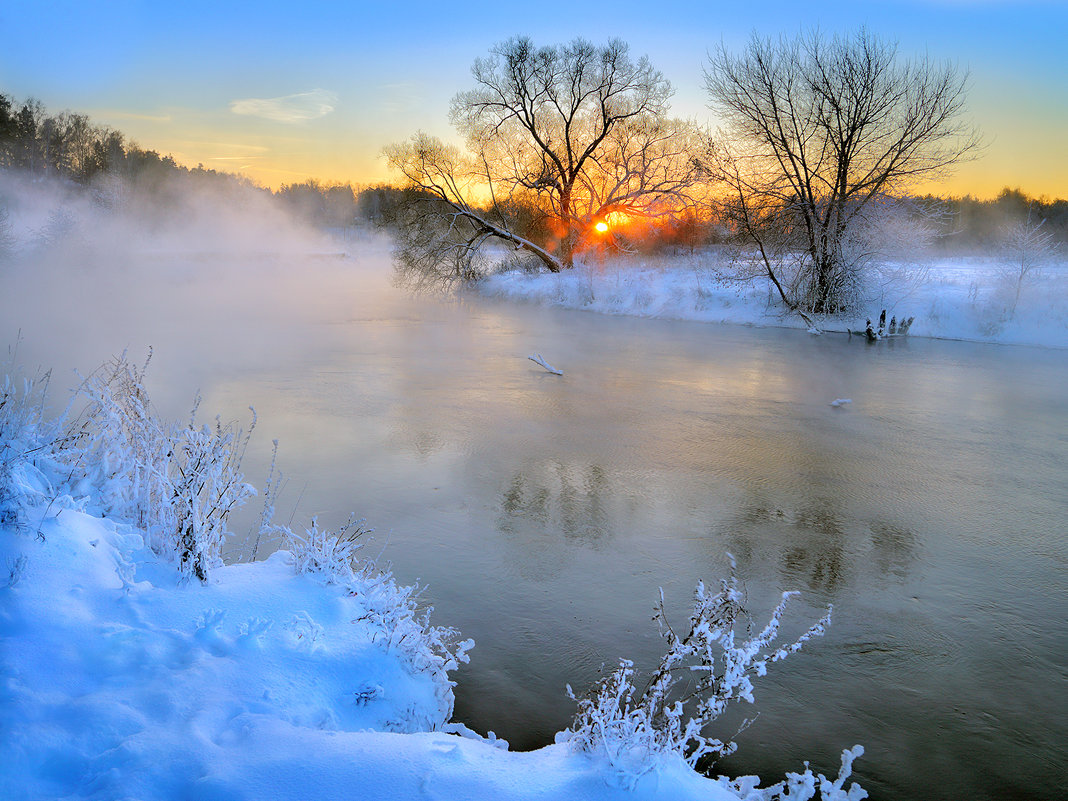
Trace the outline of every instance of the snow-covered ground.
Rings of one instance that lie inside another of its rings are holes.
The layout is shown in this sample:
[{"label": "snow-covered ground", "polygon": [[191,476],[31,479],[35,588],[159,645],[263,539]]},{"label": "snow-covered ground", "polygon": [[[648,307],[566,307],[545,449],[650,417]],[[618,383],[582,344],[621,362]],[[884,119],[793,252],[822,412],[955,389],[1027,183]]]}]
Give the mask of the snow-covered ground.
[{"label": "snow-covered ground", "polygon": [[[864,330],[866,317],[876,323],[881,310],[886,309],[887,319],[915,317],[909,335],[1000,343],[1068,347],[1068,261],[1054,262],[1030,273],[1024,280],[1016,309],[1012,312],[1016,281],[1010,264],[995,258],[935,258],[924,264],[887,265],[873,275],[869,290],[870,299],[865,315],[819,319],[820,327],[827,331]],[[666,257],[627,256],[588,262],[560,275],[514,271],[492,275],[480,284],[477,290],[488,296],[615,314],[726,323],[808,328],[798,316],[787,313],[767,280],[731,281],[724,257],[715,251]]]},{"label": "snow-covered ground", "polygon": [[493,743],[442,732],[451,711],[452,687],[406,662],[402,650],[378,643],[389,635],[359,621],[367,614],[359,593],[294,572],[289,554],[280,551],[265,561],[217,569],[208,585],[176,583],[176,574],[144,548],[142,537],[130,527],[61,504],[26,516],[23,532],[3,529],[3,684],[1,797],[8,799],[100,798],[170,799],[515,798],[718,798],[728,794],[681,763],[667,767],[631,795],[606,785],[595,762],[558,745],[530,754],[511,754]]}]

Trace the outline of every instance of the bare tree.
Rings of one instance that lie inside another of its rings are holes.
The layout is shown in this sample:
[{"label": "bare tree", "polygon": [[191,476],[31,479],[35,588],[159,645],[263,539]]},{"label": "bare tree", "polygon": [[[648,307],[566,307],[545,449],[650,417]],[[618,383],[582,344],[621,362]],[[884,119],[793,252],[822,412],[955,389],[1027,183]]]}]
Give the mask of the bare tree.
[{"label": "bare tree", "polygon": [[1002,278],[1011,288],[1013,298],[1007,310],[1008,319],[1014,317],[1024,284],[1033,277],[1039,268],[1053,261],[1058,254],[1059,249],[1051,231],[1043,229],[1046,219],[1035,221],[1032,216],[1032,211],[1029,206],[1027,220],[1006,226],[1003,234],[1002,249],[1006,262],[1002,270]]},{"label": "bare tree", "polygon": [[[471,71],[477,87],[452,98],[451,120],[466,141],[466,153],[422,134],[385,150],[391,165],[405,176],[416,200],[427,201],[420,211],[408,210],[401,250],[409,267],[432,268],[443,276],[460,277],[474,270],[487,242],[496,241],[529,253],[551,272],[567,268],[595,234],[593,227],[613,213],[644,216],[673,214],[686,206],[706,176],[703,162],[695,156],[708,146],[708,138],[695,125],[666,117],[671,85],[645,58],[631,59],[627,45],[614,39],[602,48],[580,39],[565,45],[536,48],[530,39],[518,36],[494,47],[489,57],[477,59]],[[536,210],[536,225],[518,226],[522,211]]]},{"label": "bare tree", "polygon": [[15,252],[17,240],[14,234],[8,210],[6,205],[0,205],[0,262],[9,257]]},{"label": "bare tree", "polygon": [[[842,250],[851,225],[871,216],[873,202],[906,191],[915,181],[936,178],[978,149],[977,135],[962,119],[968,75],[949,64],[940,65],[926,58],[900,62],[895,45],[881,42],[863,28],[851,37],[826,39],[817,32],[792,39],[769,40],[754,35],[741,55],[731,55],[723,44],[709,59],[704,81],[713,109],[721,115],[728,144],[721,149],[719,167],[727,186],[726,215],[758,250],[765,271],[790,309],[831,314],[847,303],[857,278],[857,266]],[[796,269],[788,282],[777,272],[786,261]]]},{"label": "bare tree", "polygon": [[[532,254],[551,270],[558,271],[561,266],[555,256],[534,242],[514,232],[508,215],[497,200],[491,175],[485,162],[480,165],[456,148],[420,132],[407,142],[388,147],[385,151],[391,167],[401,172],[407,180],[409,201],[403,203],[394,222],[398,239],[397,264],[401,278],[416,285],[447,284],[475,279],[482,274],[483,247],[488,240],[495,239]],[[489,188],[491,204],[488,209],[480,208],[472,198],[478,198],[483,187]]]}]

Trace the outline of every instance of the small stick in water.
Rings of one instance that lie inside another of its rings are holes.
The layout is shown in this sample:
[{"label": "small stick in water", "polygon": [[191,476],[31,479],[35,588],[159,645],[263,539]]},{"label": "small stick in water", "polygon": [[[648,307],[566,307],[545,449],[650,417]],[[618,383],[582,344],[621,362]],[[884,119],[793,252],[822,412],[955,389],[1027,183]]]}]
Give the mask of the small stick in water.
[{"label": "small stick in water", "polygon": [[542,358],[540,354],[536,353],[535,354],[528,356],[528,358],[541,366],[549,372],[556,375],[563,375],[563,372],[552,367]]}]

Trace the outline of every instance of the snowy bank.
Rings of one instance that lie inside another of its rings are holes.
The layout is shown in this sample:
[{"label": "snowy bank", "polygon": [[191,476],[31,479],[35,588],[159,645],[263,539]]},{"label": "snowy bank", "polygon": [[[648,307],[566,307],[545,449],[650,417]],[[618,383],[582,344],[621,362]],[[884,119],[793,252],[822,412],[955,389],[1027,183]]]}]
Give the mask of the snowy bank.
[{"label": "snowy bank", "polygon": [[143,538],[131,527],[66,507],[27,514],[21,533],[5,525],[0,546],[5,581],[0,636],[3,647],[3,736],[0,798],[268,799],[397,798],[726,798],[730,796],[680,762],[652,777],[633,794],[608,787],[596,763],[559,744],[532,754],[512,754],[488,742],[439,732],[451,714],[452,689],[435,675],[413,669],[399,648],[381,644],[389,636],[368,622],[361,594],[294,572],[292,554],[279,551],[263,562],[217,568],[208,584],[178,582],[176,572],[145,549]]},{"label": "snowy bank", "polygon": [[[578,745],[600,742],[594,730],[562,732],[555,744],[530,753],[509,752],[505,743],[452,723],[453,683],[449,676],[473,644],[431,624],[410,588],[397,585],[389,572],[354,560],[354,538],[312,528],[263,561],[224,565],[202,546],[218,533],[197,499],[221,499],[240,482],[227,428],[169,430],[151,416],[137,370],[119,361],[104,383],[87,382],[91,410],[69,427],[45,418],[39,384],[0,383],[0,762],[0,799],[316,799],[622,799],[808,799],[820,790],[827,800],[865,798],[858,784],[842,789],[859,746],[844,753],[842,774],[834,782],[806,771],[764,791],[753,778],[711,780],[697,773],[677,750],[644,751],[629,738],[600,753]],[[607,698],[607,705],[586,707],[591,721],[657,737],[642,715]],[[754,647],[744,653],[762,676],[764,664],[782,658]],[[177,539],[163,540],[157,523],[181,514]],[[725,683],[752,697],[744,671]],[[189,548],[203,558],[204,578],[188,566]],[[155,496],[171,517],[146,510],[141,501]],[[199,476],[192,500],[175,497]],[[156,522],[139,528],[130,511]],[[213,496],[215,481],[227,491]]]},{"label": "snowy bank", "polygon": [[[1068,347],[1068,262],[1048,265],[1026,277],[1018,302],[1014,303],[1015,278],[1012,266],[996,259],[958,258],[937,260],[928,266],[885,264],[871,277],[869,307],[863,315],[820,318],[820,327],[829,332],[864,331],[866,318],[876,322],[881,310],[887,309],[887,319],[916,317],[909,335],[996,343]],[[787,312],[768,281],[734,281],[722,255],[712,251],[671,257],[624,256],[578,265],[563,275],[516,270],[491,275],[477,285],[477,291],[487,296],[613,314],[721,323],[808,328],[799,316]]]}]

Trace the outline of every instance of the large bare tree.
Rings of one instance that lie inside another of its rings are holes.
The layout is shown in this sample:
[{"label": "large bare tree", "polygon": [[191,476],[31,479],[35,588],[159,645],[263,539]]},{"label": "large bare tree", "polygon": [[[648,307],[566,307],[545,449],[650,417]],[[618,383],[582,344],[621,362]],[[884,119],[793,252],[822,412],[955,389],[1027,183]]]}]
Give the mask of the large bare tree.
[{"label": "large bare tree", "polygon": [[727,188],[726,214],[755,246],[765,271],[791,309],[821,313],[835,312],[853,300],[863,264],[850,257],[844,246],[860,222],[872,231],[871,218],[883,212],[890,197],[907,192],[916,182],[937,178],[979,147],[976,132],[963,120],[967,75],[951,64],[939,64],[928,58],[899,60],[896,48],[862,29],[852,36],[827,38],[816,32],[791,39],[770,40],[754,35],[741,53],[732,55],[722,44],[709,58],[704,81],[712,107],[722,118],[725,142],[719,153],[721,173]]},{"label": "large bare tree", "polygon": [[615,39],[600,47],[580,39],[565,45],[536,47],[529,38],[517,37],[495,46],[488,57],[475,60],[472,72],[476,87],[453,97],[450,119],[465,139],[465,151],[421,134],[385,150],[391,165],[406,177],[413,199],[426,201],[421,209],[409,208],[402,229],[402,252],[413,269],[437,268],[443,277],[462,278],[470,273],[488,241],[499,241],[532,254],[551,272],[568,268],[591,235],[595,224],[614,212],[630,215],[668,215],[685,207],[705,177],[703,162],[697,157],[708,139],[695,125],[666,117],[672,86],[645,58],[632,59],[627,45]]}]

